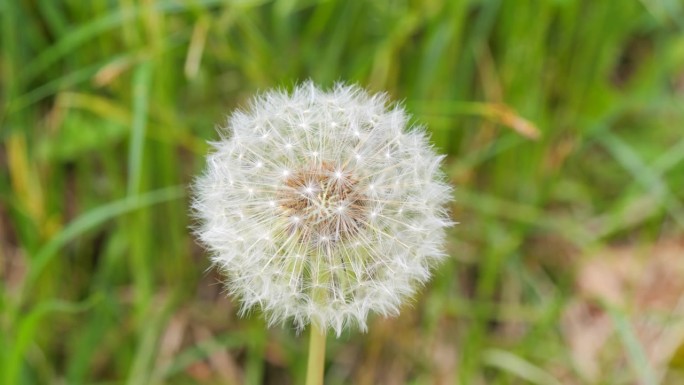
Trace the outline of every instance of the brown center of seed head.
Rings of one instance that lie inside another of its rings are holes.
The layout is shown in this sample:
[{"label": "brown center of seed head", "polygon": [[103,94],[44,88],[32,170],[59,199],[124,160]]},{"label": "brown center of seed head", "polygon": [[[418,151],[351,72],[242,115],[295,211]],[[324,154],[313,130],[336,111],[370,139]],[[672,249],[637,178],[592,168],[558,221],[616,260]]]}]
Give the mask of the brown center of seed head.
[{"label": "brown center of seed head", "polygon": [[288,220],[288,230],[292,233],[296,233],[302,241],[309,243],[323,243],[343,241],[357,234],[366,223],[367,198],[363,192],[358,180],[349,172],[325,162],[302,168],[285,179],[283,187],[279,193],[280,207]]}]

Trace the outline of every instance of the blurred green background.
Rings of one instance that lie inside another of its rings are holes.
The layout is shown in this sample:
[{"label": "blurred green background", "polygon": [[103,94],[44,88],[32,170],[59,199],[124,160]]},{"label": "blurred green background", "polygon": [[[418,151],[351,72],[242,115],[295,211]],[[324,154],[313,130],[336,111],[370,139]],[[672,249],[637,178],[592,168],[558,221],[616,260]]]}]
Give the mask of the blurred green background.
[{"label": "blurred green background", "polygon": [[190,230],[188,185],[201,172],[208,144],[233,108],[245,104],[253,93],[275,86],[289,88],[308,77],[327,87],[340,80],[389,93],[430,129],[435,146],[448,155],[445,170],[456,188],[453,218],[461,223],[451,231],[448,249],[452,257],[435,272],[435,278],[396,319],[371,318],[367,335],[352,331],[328,340],[326,384],[684,384],[684,2],[677,0],[500,0],[326,0],[174,0],[4,0],[0,3],[2,108],[0,114],[0,384],[302,384],[308,338],[285,327],[266,328],[258,312],[240,320]]}]

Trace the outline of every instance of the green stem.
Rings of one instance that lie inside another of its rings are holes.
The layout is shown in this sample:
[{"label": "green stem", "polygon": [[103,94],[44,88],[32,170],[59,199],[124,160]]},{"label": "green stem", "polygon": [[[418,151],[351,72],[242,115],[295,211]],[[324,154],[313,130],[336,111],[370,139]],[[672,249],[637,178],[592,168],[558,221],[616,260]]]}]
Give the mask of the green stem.
[{"label": "green stem", "polygon": [[326,337],[325,330],[321,330],[313,321],[311,325],[309,345],[309,353],[307,369],[306,385],[323,385],[325,354]]}]

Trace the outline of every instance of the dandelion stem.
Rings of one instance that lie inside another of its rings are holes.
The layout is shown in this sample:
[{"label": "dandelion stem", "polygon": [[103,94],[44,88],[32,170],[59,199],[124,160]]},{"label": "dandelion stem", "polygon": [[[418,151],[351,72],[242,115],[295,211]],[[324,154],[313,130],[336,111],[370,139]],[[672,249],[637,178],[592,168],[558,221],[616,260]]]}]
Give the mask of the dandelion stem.
[{"label": "dandelion stem", "polygon": [[310,330],[309,351],[308,363],[307,368],[306,385],[322,385],[323,381],[325,354],[326,337],[325,330],[321,330],[316,324],[316,323],[312,321]]}]

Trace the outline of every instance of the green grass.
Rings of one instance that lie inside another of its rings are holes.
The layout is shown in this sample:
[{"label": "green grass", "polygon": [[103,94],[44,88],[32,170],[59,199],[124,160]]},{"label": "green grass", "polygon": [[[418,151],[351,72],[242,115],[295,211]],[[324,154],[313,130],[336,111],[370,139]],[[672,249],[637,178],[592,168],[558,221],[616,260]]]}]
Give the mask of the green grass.
[{"label": "green grass", "polygon": [[[577,271],[587,256],[616,244],[642,250],[662,239],[682,239],[684,220],[684,3],[677,0],[411,1],[303,0],[11,1],[0,2],[0,83],[2,87],[0,118],[0,384],[296,384],[304,381],[307,342],[287,327],[267,329],[258,313],[239,320],[234,302],[224,296],[217,276],[190,233],[188,186],[201,171],[208,140],[216,140],[215,126],[257,91],[274,86],[289,87],[308,78],[327,86],[339,80],[355,82],[404,102],[417,121],[427,124],[436,147],[448,154],[445,169],[457,189],[452,217],[461,224],[452,230],[448,247],[452,258],[437,270],[435,278],[396,320],[371,319],[369,334],[352,331],[328,342],[326,383],[489,384],[676,384],[684,380],[684,345],[663,365],[655,368],[638,336],[638,310],[632,306],[592,305],[609,319],[614,330],[598,376],[590,380],[574,362],[563,324],[570,305],[587,299],[578,291]],[[662,330],[674,330],[682,325],[682,313],[662,325]]]}]

